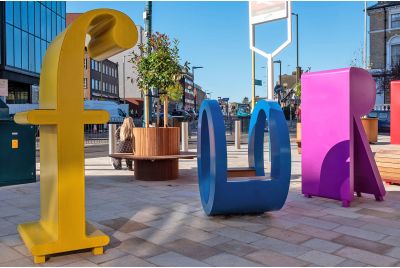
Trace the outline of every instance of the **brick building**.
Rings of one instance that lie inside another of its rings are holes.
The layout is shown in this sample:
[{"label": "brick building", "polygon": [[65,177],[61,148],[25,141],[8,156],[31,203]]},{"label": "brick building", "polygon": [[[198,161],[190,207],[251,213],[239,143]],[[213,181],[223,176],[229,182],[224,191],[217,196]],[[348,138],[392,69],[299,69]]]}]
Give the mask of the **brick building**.
[{"label": "brick building", "polygon": [[376,104],[390,104],[390,90],[389,85],[393,77],[395,67],[400,64],[400,2],[390,1],[378,1],[377,3],[367,8],[367,12],[370,19],[369,33],[370,43],[370,72],[373,76],[377,84],[377,97]]}]

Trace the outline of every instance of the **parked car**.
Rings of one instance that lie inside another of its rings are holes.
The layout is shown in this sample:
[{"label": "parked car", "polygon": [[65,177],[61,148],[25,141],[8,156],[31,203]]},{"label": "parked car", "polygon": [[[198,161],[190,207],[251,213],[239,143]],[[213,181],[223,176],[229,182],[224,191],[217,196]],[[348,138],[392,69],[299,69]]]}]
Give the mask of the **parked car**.
[{"label": "parked car", "polygon": [[192,120],[197,120],[198,119],[198,115],[196,111],[193,109],[191,109],[187,111],[191,116]]},{"label": "parked car", "polygon": [[382,132],[386,132],[390,131],[390,111],[372,111],[368,116],[368,117],[373,118],[378,118],[378,130]]},{"label": "parked car", "polygon": [[191,121],[192,117],[187,111],[183,110],[175,110],[171,112],[171,113],[172,118],[177,118],[182,121]]}]

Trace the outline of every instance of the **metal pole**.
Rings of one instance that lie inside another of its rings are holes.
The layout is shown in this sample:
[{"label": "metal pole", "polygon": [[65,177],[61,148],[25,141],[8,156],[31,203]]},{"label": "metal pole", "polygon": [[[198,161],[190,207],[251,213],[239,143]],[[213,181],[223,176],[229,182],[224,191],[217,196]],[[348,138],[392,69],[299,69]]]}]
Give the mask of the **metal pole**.
[{"label": "metal pole", "polygon": [[[115,135],[116,131],[116,124],[108,124],[109,134],[109,154],[111,154],[115,153],[116,143],[116,139]],[[110,157],[111,163],[112,165],[112,160]]]},{"label": "metal pole", "polygon": [[282,86],[282,82],[281,69],[282,63],[280,59],[279,61],[279,80],[280,86]]},{"label": "metal pole", "polygon": [[188,152],[188,122],[182,122],[181,125],[182,138],[181,141],[182,142],[181,147],[183,152]]},{"label": "metal pole", "polygon": [[297,55],[297,59],[296,63],[297,65],[295,66],[299,67],[299,38],[298,25],[299,27],[298,20],[298,14],[296,14],[296,39]]},{"label": "metal pole", "polygon": [[[145,34],[146,33],[148,49],[147,53],[149,54],[151,53],[150,40],[152,33],[152,1],[146,1],[146,2],[144,14]],[[147,100],[148,104],[144,112],[144,114],[147,114],[147,118],[149,122],[151,120],[152,100],[152,96],[151,98],[152,93],[152,89],[148,89],[147,95],[145,101]]]},{"label": "metal pole", "polygon": [[241,143],[241,122],[240,120],[236,120],[235,123],[235,149],[240,149]]},{"label": "metal pole", "polygon": [[267,77],[268,81],[267,82],[267,99],[272,100],[274,99],[273,91],[274,87],[274,81],[273,76],[274,72],[273,59],[271,55],[268,59]]},{"label": "metal pole", "polygon": [[195,77],[195,69],[197,69],[193,67],[192,69],[193,77],[193,87],[192,91],[193,89],[194,101],[194,111],[196,111],[196,101],[195,86],[195,79],[194,81]]},{"label": "metal pole", "polygon": [[364,43],[363,58],[364,68],[366,69],[368,67],[367,64],[367,1],[364,1],[364,34]]},{"label": "metal pole", "polygon": [[296,16],[296,83],[300,82],[299,81],[300,76],[299,59],[299,35],[298,28],[299,30],[298,18],[298,14],[294,13],[291,14],[295,16]]},{"label": "metal pole", "polygon": [[[255,102],[256,95],[255,90],[255,51],[253,50],[251,50],[252,62],[252,112],[254,108],[256,103]],[[254,36],[252,42],[253,47],[255,43],[255,36]],[[254,32],[254,25],[251,25],[251,26],[253,29]]]},{"label": "metal pole", "polygon": [[125,105],[126,101],[126,90],[125,86],[126,88],[125,79],[126,79],[125,66],[126,61],[125,60],[126,55],[124,55],[123,58],[123,102]]}]

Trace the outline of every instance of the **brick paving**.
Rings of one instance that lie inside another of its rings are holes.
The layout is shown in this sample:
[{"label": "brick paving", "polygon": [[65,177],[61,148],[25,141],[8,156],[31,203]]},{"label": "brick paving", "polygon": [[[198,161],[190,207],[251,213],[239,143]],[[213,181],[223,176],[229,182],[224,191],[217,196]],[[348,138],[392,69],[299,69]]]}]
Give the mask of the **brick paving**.
[{"label": "brick paving", "polygon": [[[356,197],[350,208],[341,208],[341,202],[322,198],[307,199],[301,195],[300,158],[293,142],[292,147],[292,178],[288,200],[281,211],[255,215],[227,216],[207,217],[202,210],[198,192],[196,160],[184,160],[180,162],[181,172],[178,180],[165,182],[150,182],[136,181],[129,170],[113,170],[104,151],[86,159],[87,218],[112,238],[107,248],[104,255],[94,256],[88,251],[73,252],[50,257],[43,266],[400,266],[400,186],[385,184],[387,195],[384,202],[376,202],[372,196],[366,195],[360,198]],[[39,219],[39,183],[0,188],[0,266],[34,266],[32,258],[17,233],[16,224]],[[247,166],[247,150],[245,144],[241,150],[235,150],[232,146],[228,146],[228,166]],[[371,146],[373,150],[384,147],[390,147],[387,136],[379,136],[379,144]]]}]

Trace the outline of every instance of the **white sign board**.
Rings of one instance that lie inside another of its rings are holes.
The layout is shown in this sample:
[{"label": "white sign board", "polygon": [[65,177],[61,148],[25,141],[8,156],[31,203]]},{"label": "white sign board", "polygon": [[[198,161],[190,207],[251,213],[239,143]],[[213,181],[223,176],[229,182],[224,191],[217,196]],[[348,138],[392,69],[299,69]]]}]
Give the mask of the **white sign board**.
[{"label": "white sign board", "polygon": [[250,23],[254,25],[254,24],[258,24],[267,22],[275,20],[287,18],[288,14],[288,9],[286,1],[250,1]]},{"label": "white sign board", "polygon": [[8,80],[6,79],[0,79],[0,96],[8,96]]}]

